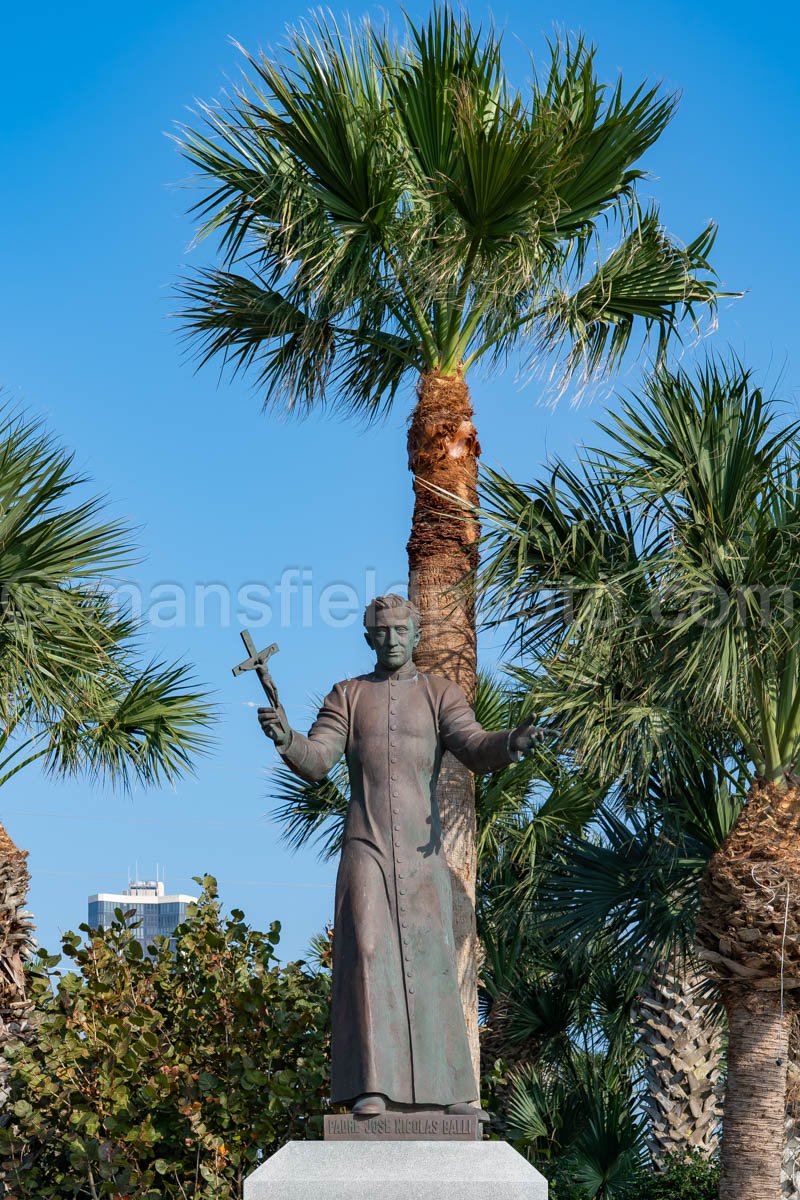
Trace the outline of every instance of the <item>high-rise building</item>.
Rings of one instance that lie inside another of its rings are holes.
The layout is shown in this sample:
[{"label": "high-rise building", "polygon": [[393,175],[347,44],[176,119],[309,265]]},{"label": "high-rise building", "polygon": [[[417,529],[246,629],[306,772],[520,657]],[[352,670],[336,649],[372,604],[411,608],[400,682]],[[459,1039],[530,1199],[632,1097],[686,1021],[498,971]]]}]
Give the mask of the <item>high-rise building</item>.
[{"label": "high-rise building", "polygon": [[164,881],[137,881],[129,883],[127,890],[121,893],[98,893],[88,897],[88,923],[92,928],[109,927],[115,919],[115,910],[120,909],[124,912],[135,911],[130,920],[139,922],[133,932],[145,952],[156,936],[171,937],[176,927],[185,919],[188,906],[197,901],[197,897],[183,894],[166,895]]}]

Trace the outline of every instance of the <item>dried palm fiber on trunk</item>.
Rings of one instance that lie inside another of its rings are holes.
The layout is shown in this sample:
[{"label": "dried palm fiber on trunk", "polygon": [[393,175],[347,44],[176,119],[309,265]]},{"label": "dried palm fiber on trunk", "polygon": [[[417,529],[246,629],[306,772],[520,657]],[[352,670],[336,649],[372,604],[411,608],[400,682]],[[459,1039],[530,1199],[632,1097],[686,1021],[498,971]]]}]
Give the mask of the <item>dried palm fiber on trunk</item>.
[{"label": "dried palm fiber on trunk", "polygon": [[415,502],[408,550],[411,593],[423,616],[422,637],[414,656],[418,669],[456,680],[471,702],[474,698],[476,665],[475,608],[473,587],[465,584],[465,576],[477,566],[479,527],[465,506],[477,504],[477,460],[480,453],[468,387],[461,375],[447,376],[432,372],[420,376],[417,404],[411,418],[408,435],[408,463],[414,477]]},{"label": "dried palm fiber on trunk", "polygon": [[639,993],[637,1036],[645,1055],[644,1102],[648,1120],[648,1142],[652,1159],[663,1165],[671,1154],[685,1154],[688,1148],[709,1160],[718,1152],[722,1117],[723,1035],[719,1023],[713,1019],[709,1005],[699,999],[698,988],[702,978],[689,962],[663,963]]},{"label": "dried palm fiber on trunk", "polygon": [[31,1011],[25,988],[24,962],[33,952],[32,919],[26,908],[30,877],[27,868],[27,852],[20,850],[11,839],[4,827],[0,824],[0,1120],[8,1095],[6,1084],[8,1068],[4,1055],[5,1048],[10,1042],[30,1037],[32,1032]]},{"label": "dried palm fiber on trunk", "polygon": [[[432,370],[421,374],[417,390],[418,400],[410,421],[407,445],[415,499],[408,550],[410,596],[422,614],[421,640],[413,656],[419,670],[455,680],[472,704],[475,695],[477,664],[474,589],[467,577],[478,565],[478,525],[464,506],[477,503],[477,460],[480,452],[468,387],[460,372],[449,376]],[[476,1076],[480,1058],[477,1016],[477,935],[474,912],[477,859],[473,776],[447,752],[441,766],[437,793],[443,832],[443,847],[450,870],[453,899],[453,926],[460,991]]]},{"label": "dried palm fiber on trunk", "polygon": [[717,978],[729,1021],[728,1074],[723,1133],[723,1162],[719,1200],[778,1200],[784,1163],[787,1078],[791,1014],[798,1004],[800,983],[800,795],[793,779],[784,786],[758,781],[752,787],[742,813],[720,849],[711,857],[702,881],[696,936],[702,955]]},{"label": "dried palm fiber on trunk", "polygon": [[782,990],[787,1006],[800,1000],[795,994],[800,986],[800,793],[794,784],[786,790],[772,783],[758,783],[752,788],[745,807],[728,837],[709,862],[701,886],[701,904],[697,926],[697,940],[704,958],[720,981],[743,981],[758,989]]},{"label": "dried palm fiber on trunk", "polygon": [[787,1084],[783,1164],[782,1170],[781,1191],[782,1200],[800,1200],[800,1017],[793,1015],[789,1044],[789,1058]]}]

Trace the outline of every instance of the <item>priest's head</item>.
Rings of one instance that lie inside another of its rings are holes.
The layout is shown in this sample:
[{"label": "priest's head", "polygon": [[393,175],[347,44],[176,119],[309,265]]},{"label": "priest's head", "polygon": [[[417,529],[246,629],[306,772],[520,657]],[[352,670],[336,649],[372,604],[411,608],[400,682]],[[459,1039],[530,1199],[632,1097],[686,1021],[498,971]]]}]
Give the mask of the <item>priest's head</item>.
[{"label": "priest's head", "polygon": [[368,644],[375,652],[378,663],[384,670],[395,671],[410,661],[420,638],[421,621],[419,611],[412,602],[395,594],[376,597],[367,607],[364,614],[365,638]]}]

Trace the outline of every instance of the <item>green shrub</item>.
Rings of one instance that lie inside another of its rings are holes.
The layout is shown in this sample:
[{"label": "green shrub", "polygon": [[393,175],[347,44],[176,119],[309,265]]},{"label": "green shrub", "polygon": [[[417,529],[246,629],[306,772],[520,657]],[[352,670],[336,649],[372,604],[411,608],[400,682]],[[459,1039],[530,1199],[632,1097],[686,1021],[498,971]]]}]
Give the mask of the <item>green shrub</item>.
[{"label": "green shrub", "polygon": [[290,1137],[318,1136],[328,1085],[329,973],[310,971],[302,962],[279,966],[274,958],[279,925],[264,934],[247,927],[241,911],[222,917],[213,878],[204,878],[202,896],[172,940],[158,939],[151,959],[144,956],[121,912],[109,930],[86,930],[86,942],[71,932],[63,937],[63,953],[74,960],[74,970],[58,975],[59,958],[42,954],[29,979],[39,1027],[33,1045],[10,1047],[11,1120],[0,1132],[0,1167],[6,1200],[65,1198],[168,1200],[239,1200],[244,1179],[260,1161]]},{"label": "green shrub", "polygon": [[665,1170],[643,1174],[637,1190],[637,1200],[717,1200],[719,1192],[719,1165],[714,1162],[709,1162],[696,1154],[685,1157],[676,1158]]}]

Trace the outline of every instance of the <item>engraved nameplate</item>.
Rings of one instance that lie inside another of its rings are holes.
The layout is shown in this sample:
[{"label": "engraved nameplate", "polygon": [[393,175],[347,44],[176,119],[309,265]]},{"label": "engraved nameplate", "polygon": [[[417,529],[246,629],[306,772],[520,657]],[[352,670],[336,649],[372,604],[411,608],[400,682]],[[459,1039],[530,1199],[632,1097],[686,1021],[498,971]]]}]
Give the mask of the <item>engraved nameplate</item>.
[{"label": "engraved nameplate", "polygon": [[409,1113],[399,1112],[388,1112],[380,1116],[371,1118],[356,1118],[349,1114],[337,1115],[325,1115],[324,1120],[324,1140],[381,1140],[479,1140],[481,1136],[480,1123],[476,1114],[451,1116],[435,1110]]}]

